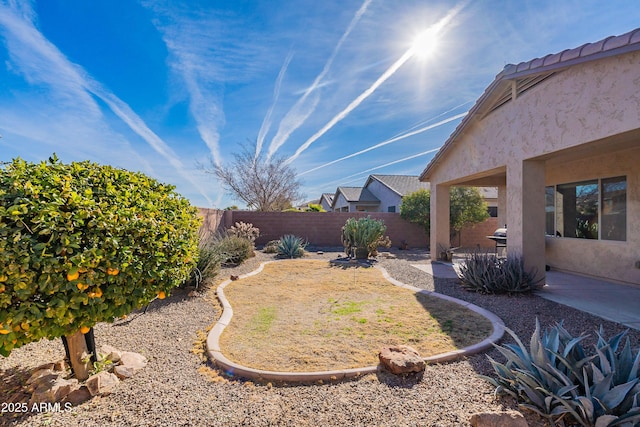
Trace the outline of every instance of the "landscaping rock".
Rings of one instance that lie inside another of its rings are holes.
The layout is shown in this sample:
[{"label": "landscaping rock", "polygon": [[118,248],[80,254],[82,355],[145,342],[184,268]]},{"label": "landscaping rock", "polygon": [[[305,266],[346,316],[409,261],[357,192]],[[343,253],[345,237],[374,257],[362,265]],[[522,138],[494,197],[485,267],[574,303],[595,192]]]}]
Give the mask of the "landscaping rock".
[{"label": "landscaping rock", "polygon": [[62,359],[54,363],[53,370],[56,371],[66,371],[70,369],[70,368],[66,360],[64,359]]},{"label": "landscaping rock", "polygon": [[470,422],[472,427],[528,427],[528,424],[523,415],[516,411],[506,411],[504,412],[489,412],[472,414]]},{"label": "landscaping rock", "polygon": [[120,360],[120,365],[121,365],[131,370],[132,373],[134,374],[144,368],[147,364],[147,359],[140,354],[132,352],[122,352]]},{"label": "landscaping rock", "polygon": [[56,364],[53,362],[49,362],[51,363],[46,363],[39,366],[33,369],[32,373],[35,373],[39,371],[46,370],[53,371],[55,367]]},{"label": "landscaping rock", "polygon": [[116,348],[112,346],[108,345],[103,345],[98,353],[101,355],[103,355],[106,359],[110,360],[115,363],[119,362],[121,358],[122,352],[120,351]]},{"label": "landscaping rock", "polygon": [[91,399],[92,396],[89,390],[86,386],[82,386],[77,389],[72,391],[63,399],[62,403],[71,403],[72,406],[77,406]]},{"label": "landscaping rock", "polygon": [[113,392],[117,387],[120,381],[117,376],[111,373],[103,371],[88,378],[86,382],[86,386],[92,396],[102,396],[107,395]]},{"label": "landscaping rock", "polygon": [[39,386],[34,390],[28,405],[31,406],[35,403],[39,403],[46,402],[51,403],[58,402],[62,400],[79,387],[78,381],[74,379],[67,380],[58,375],[49,375],[40,378],[37,382]]},{"label": "landscaping rock", "polygon": [[415,372],[419,373],[425,370],[426,364],[423,359],[416,350],[409,346],[403,345],[394,346],[384,347],[379,353],[379,359],[382,365],[393,374],[403,374]]},{"label": "landscaping rock", "polygon": [[122,365],[119,365],[114,368],[114,374],[121,380],[132,378],[135,374],[134,370],[131,367]]},{"label": "landscaping rock", "polygon": [[30,392],[34,391],[40,384],[40,383],[49,381],[50,382],[54,381],[59,375],[59,374],[50,369],[42,369],[36,368],[32,373],[26,383]]}]

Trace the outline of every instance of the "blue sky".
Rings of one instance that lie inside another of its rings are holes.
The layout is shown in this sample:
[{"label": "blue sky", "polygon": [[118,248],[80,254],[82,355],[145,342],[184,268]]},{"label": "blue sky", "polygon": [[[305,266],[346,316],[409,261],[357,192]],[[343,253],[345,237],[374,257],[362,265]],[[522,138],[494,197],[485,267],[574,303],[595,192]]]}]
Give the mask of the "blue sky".
[{"label": "blue sky", "polygon": [[[38,163],[55,152],[63,162],[88,160],[142,172],[171,184],[196,206],[221,208],[240,203],[225,193],[220,183],[196,167],[196,162],[227,164],[243,144],[254,143],[268,156],[283,156],[300,175],[306,201],[344,185],[360,186],[370,173],[418,175],[488,85],[506,64],[524,61],[630,31],[640,23],[640,3],[635,0],[511,0],[441,1],[419,0],[314,0],[212,1],[56,0],[36,1],[0,0],[0,162],[18,157]],[[426,30],[437,35],[427,54],[412,41]]]}]

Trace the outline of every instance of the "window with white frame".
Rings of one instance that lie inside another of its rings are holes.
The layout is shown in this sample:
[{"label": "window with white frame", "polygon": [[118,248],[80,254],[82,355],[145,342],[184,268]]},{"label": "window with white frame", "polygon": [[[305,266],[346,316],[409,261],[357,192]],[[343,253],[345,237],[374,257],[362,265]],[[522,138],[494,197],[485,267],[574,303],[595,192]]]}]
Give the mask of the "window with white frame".
[{"label": "window with white frame", "polygon": [[626,176],[592,180],[563,184],[547,187],[545,192],[546,202],[546,234],[561,237],[608,240],[626,241],[626,224],[627,220],[626,207]]}]

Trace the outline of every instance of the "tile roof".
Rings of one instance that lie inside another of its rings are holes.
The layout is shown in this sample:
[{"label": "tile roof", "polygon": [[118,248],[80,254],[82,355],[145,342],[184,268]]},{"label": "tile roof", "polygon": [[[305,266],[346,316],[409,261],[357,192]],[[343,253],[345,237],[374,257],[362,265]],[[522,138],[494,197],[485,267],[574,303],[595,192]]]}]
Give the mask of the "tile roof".
[{"label": "tile roof", "polygon": [[328,199],[328,200],[332,200],[332,199],[334,195],[334,193],[322,193],[321,198],[324,197]]},{"label": "tile roof", "polygon": [[474,117],[492,110],[509,101],[512,97],[511,82],[518,79],[523,79],[517,82],[523,86],[520,93],[552,75],[556,72],[574,65],[640,50],[640,27],[622,35],[609,37],[593,43],[588,43],[573,49],[567,49],[555,54],[551,54],[515,65],[509,64],[496,76],[494,80],[486,89],[441,148],[431,160],[420,176],[420,180],[427,180],[431,171]]},{"label": "tile roof", "polygon": [[378,202],[379,204],[379,199],[372,194],[368,189],[361,187],[337,187],[336,195],[341,192],[345,198],[349,202]]},{"label": "tile roof", "polygon": [[584,62],[633,51],[640,49],[640,28],[618,36],[611,36],[599,41],[592,43],[587,43],[579,47],[572,49],[566,49],[561,52],[547,55],[542,58],[536,58],[526,62],[522,62],[516,65],[508,64],[505,68],[495,79],[504,77],[513,78],[523,73],[536,72],[561,67],[563,68],[579,62]]},{"label": "tile roof", "polygon": [[366,188],[373,179],[378,181],[400,196],[403,196],[414,192],[420,189],[430,189],[429,183],[423,182],[420,181],[418,176],[404,175],[391,175],[371,174],[365,184]]}]

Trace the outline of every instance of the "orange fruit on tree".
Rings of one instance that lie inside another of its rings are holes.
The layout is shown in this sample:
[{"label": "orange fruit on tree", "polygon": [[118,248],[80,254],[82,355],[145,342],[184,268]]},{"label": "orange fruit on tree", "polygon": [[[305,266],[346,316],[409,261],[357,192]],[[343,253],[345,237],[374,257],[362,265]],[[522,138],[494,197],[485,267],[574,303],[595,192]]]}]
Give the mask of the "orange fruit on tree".
[{"label": "orange fruit on tree", "polygon": [[100,288],[96,288],[95,290],[88,293],[88,296],[91,298],[98,298],[102,296],[103,294]]},{"label": "orange fruit on tree", "polygon": [[90,330],[90,328],[86,326],[82,326],[80,329],[80,332],[83,334],[85,334],[89,332]]},{"label": "orange fruit on tree", "polygon": [[165,299],[166,297],[166,295],[164,291],[159,291],[157,295],[158,298],[161,299]]},{"label": "orange fruit on tree", "polygon": [[79,272],[77,271],[73,272],[71,272],[67,273],[67,279],[68,281],[72,281],[78,279],[79,277]]},{"label": "orange fruit on tree", "polygon": [[107,274],[116,276],[115,275],[119,274],[119,270],[116,268],[107,268]]},{"label": "orange fruit on tree", "polygon": [[11,331],[3,327],[1,328],[0,329],[0,334],[5,335],[10,333]]}]

